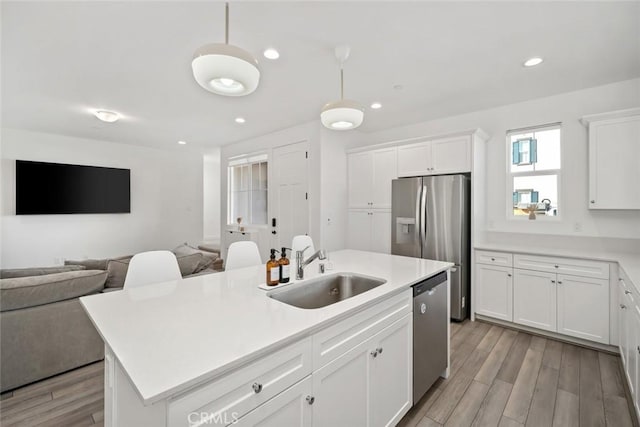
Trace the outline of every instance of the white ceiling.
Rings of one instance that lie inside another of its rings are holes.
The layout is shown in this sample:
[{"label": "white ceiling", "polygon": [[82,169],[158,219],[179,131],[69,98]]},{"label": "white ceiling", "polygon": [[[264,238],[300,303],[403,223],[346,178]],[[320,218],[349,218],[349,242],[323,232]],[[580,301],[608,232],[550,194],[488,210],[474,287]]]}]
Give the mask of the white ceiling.
[{"label": "white ceiling", "polygon": [[[345,43],[353,48],[345,69],[345,95],[366,105],[379,100],[384,106],[378,111],[366,110],[364,132],[512,103],[640,76],[640,2],[630,2],[238,2],[231,4],[230,42],[246,49],[258,57],[263,75],[257,92],[241,98],[221,97],[202,90],[192,78],[190,63],[194,50],[204,43],[223,41],[223,2],[60,2],[2,2],[2,126],[120,142],[174,148],[178,140],[187,140],[191,147],[208,147],[229,143],[317,119],[322,105],[339,97],[339,74],[332,48]],[[86,112],[91,108],[104,108],[121,112],[125,118],[114,124],[103,124]],[[260,55],[264,48],[272,46],[281,52],[281,60],[271,62]],[[523,60],[536,54],[546,59],[541,66],[524,69]],[[247,123],[240,126],[233,121],[236,116],[246,117]],[[403,90],[392,89],[398,83]]]}]

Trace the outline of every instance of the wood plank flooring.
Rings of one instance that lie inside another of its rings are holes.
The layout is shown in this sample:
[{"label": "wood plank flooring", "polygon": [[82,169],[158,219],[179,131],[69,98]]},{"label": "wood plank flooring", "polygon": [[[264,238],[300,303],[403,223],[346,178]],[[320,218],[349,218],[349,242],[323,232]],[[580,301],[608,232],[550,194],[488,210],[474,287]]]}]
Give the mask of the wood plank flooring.
[{"label": "wood plank flooring", "polygon": [[478,427],[584,427],[591,426],[638,427],[626,397],[620,357],[482,322],[453,323],[451,329],[451,376],[446,380],[440,379],[400,422],[401,427],[473,426]]},{"label": "wood plank flooring", "polygon": [[[478,427],[519,427],[528,426],[570,427],[587,426],[636,427],[626,395],[619,357],[483,322],[452,323],[451,376],[446,380],[440,379],[400,422],[401,427],[473,426]],[[98,362],[58,376],[0,395],[0,425],[4,427],[17,426],[43,426],[62,427],[103,425],[104,392],[103,387],[104,362]]]}]

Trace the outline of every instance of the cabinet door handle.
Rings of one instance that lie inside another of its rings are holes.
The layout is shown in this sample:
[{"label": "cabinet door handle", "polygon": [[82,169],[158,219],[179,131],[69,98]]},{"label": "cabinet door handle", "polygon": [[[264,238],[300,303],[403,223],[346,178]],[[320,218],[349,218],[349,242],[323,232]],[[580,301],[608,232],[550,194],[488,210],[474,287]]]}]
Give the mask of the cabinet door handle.
[{"label": "cabinet door handle", "polygon": [[313,396],[308,395],[306,398],[306,402],[307,401],[309,405],[313,405],[314,401],[315,401],[315,397]]},{"label": "cabinet door handle", "polygon": [[622,309],[626,309],[626,306],[624,304],[620,304],[620,308]]},{"label": "cabinet door handle", "polygon": [[261,392],[263,387],[262,384],[255,382],[252,386],[253,390],[256,394]]}]

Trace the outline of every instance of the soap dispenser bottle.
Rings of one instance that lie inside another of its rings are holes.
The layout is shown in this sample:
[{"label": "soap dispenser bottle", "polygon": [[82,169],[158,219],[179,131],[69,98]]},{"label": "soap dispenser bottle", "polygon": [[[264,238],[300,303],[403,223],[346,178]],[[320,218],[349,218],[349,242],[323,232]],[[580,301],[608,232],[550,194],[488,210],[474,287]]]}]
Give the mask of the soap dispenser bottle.
[{"label": "soap dispenser bottle", "polygon": [[274,286],[279,284],[280,272],[280,263],[276,260],[275,249],[271,249],[270,260],[266,264],[266,284],[269,286]]},{"label": "soap dispenser bottle", "polygon": [[280,274],[279,283],[288,283],[290,280],[290,260],[286,256],[286,250],[289,248],[282,247],[281,253],[281,257],[278,262],[280,267]]}]

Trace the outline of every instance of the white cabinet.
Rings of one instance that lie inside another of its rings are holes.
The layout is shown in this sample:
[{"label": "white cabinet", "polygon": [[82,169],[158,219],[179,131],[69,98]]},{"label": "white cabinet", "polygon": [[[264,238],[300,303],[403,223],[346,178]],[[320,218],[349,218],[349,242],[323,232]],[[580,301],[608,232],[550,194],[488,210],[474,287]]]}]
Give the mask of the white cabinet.
[{"label": "white cabinet", "polygon": [[536,271],[514,269],[514,274],[513,293],[514,297],[513,320],[516,323],[541,329],[556,332],[556,274]]},{"label": "white cabinet", "polygon": [[398,175],[402,177],[441,174],[471,172],[471,135],[465,135],[456,137],[430,140],[414,144],[406,145],[398,147]]},{"label": "white cabinet", "polygon": [[349,208],[384,209],[391,209],[391,181],[397,177],[397,154],[396,147],[391,147],[376,150],[352,153],[348,154],[348,202]]},{"label": "white cabinet", "polygon": [[509,267],[498,266],[478,263],[475,270],[476,278],[476,292],[475,309],[476,313],[507,321],[513,321],[513,269]]},{"label": "white cabinet", "polygon": [[620,352],[623,363],[625,378],[627,382],[637,416],[640,417],[640,311],[639,300],[637,290],[631,282],[620,276],[617,289],[619,307],[618,316],[619,323],[618,327]]},{"label": "white cabinet", "polygon": [[609,344],[609,280],[565,275],[558,274],[556,279],[557,289],[557,309],[558,317],[557,332],[568,335],[606,344]]},{"label": "white cabinet", "polygon": [[310,376],[301,381],[239,419],[226,419],[235,427],[274,427],[291,426],[310,427],[312,424],[312,406],[314,402],[312,396],[312,378]]},{"label": "white cabinet", "polygon": [[412,329],[412,315],[408,314],[402,318],[323,367],[313,374],[313,395],[314,401],[313,426],[380,426],[395,425],[409,409],[412,403],[412,355],[411,351]]},{"label": "white cabinet", "polygon": [[588,124],[589,134],[589,209],[640,209],[640,189],[637,184],[640,180],[640,169],[637,164],[637,160],[640,156],[640,109],[636,109],[600,114],[583,117],[583,123]]},{"label": "white cabinet", "polygon": [[391,249],[391,211],[362,210],[349,210],[348,215],[348,237],[347,235],[348,248],[369,251],[384,253],[390,253]]}]

